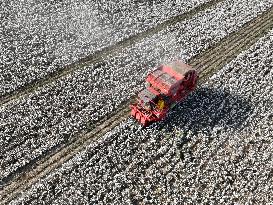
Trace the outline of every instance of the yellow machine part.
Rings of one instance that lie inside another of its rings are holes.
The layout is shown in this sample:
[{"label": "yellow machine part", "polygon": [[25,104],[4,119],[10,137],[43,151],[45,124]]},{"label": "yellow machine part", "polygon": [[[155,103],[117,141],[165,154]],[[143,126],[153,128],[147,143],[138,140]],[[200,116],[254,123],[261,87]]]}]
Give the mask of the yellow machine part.
[{"label": "yellow machine part", "polygon": [[157,104],[158,109],[160,110],[164,109],[165,104],[164,100],[160,99],[159,100]]}]

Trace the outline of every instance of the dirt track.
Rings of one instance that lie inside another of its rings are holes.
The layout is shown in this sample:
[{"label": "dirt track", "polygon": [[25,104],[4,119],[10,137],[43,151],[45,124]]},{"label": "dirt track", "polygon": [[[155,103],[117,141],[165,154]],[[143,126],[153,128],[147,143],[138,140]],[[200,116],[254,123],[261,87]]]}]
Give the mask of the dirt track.
[{"label": "dirt track", "polygon": [[[244,26],[241,30],[229,36],[220,43],[195,58],[190,60],[191,64],[198,68],[200,72],[201,83],[203,82],[217,70],[237,56],[242,51],[248,48],[273,27],[272,19],[273,13],[272,7],[271,9]],[[81,150],[92,141],[105,133],[127,117],[129,111],[128,102],[123,104],[118,112],[111,116],[106,121],[105,119],[99,122],[94,130],[91,129],[90,132],[84,135],[77,140],[70,143],[58,152],[49,157],[45,158],[36,164],[40,164],[34,169],[23,176],[15,180],[17,181],[11,183],[0,192],[4,203],[9,201],[15,197],[21,191],[27,188],[34,182],[43,177],[52,170],[61,165],[65,161],[72,157],[76,153]],[[198,146],[198,142],[197,144],[194,146]]]}]

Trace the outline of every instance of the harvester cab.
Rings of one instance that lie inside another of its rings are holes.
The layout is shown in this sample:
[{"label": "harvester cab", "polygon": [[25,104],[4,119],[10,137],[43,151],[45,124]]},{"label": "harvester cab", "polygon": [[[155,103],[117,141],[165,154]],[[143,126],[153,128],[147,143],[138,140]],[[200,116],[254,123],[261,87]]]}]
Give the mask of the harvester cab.
[{"label": "harvester cab", "polygon": [[165,65],[161,65],[147,76],[146,83],[146,88],[139,93],[137,98],[137,102],[130,105],[131,109],[131,115],[136,119],[144,126],[146,126],[152,122],[160,121],[165,118],[170,108],[174,107],[175,105],[187,96],[189,92],[193,90],[196,86],[197,78],[198,77],[196,71],[190,66],[178,61]]}]

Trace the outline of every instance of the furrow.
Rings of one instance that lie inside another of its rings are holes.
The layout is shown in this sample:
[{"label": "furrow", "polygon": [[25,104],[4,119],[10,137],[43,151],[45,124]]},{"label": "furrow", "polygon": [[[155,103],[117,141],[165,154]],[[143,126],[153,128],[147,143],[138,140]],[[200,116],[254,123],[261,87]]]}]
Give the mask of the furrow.
[{"label": "furrow", "polygon": [[[216,54],[221,53],[226,50],[226,49],[231,50],[235,47],[235,43],[239,40],[241,43],[241,40],[246,39],[246,35],[252,34],[254,30],[258,31],[262,28],[263,28],[261,24],[265,24],[272,19],[273,15],[273,7],[272,7],[266,11],[253,20],[248,22],[244,25],[240,31],[231,33],[229,36],[225,37],[222,41],[218,43],[214,46],[208,49],[204,52],[198,55],[194,58],[189,61],[189,63],[196,67],[199,63],[199,66],[205,64],[210,65],[207,63],[211,62],[211,55],[212,53]],[[230,47],[231,43],[233,45]]]}]

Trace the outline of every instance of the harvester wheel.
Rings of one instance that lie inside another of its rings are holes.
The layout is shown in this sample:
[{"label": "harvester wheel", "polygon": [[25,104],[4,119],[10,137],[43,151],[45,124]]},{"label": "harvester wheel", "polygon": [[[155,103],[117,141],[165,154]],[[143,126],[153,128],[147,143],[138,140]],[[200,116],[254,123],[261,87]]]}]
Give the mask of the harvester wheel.
[{"label": "harvester wheel", "polygon": [[197,84],[197,77],[195,78],[193,77],[197,74],[193,73],[195,74],[192,74],[192,76],[189,80],[188,84],[188,88],[191,92],[192,91],[196,88]]}]

